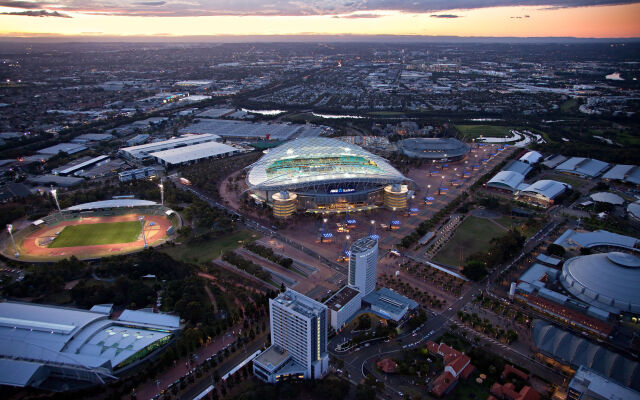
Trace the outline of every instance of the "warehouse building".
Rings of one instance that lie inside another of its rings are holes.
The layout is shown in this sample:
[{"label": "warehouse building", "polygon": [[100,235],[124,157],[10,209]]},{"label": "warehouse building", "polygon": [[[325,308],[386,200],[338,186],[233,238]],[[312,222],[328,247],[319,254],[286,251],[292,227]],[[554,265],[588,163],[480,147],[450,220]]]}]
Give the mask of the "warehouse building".
[{"label": "warehouse building", "polygon": [[220,136],[212,134],[204,134],[200,135],[185,135],[167,140],[155,142],[134,146],[122,148],[119,150],[119,154],[126,158],[133,160],[140,161],[152,158],[151,154],[167,150],[199,144],[203,143],[218,142],[220,141]]},{"label": "warehouse building", "polygon": [[150,153],[149,156],[155,159],[158,163],[168,167],[185,164],[188,164],[207,159],[222,158],[230,156],[242,152],[237,148],[226,144],[215,142],[206,142],[197,144],[181,147]]}]

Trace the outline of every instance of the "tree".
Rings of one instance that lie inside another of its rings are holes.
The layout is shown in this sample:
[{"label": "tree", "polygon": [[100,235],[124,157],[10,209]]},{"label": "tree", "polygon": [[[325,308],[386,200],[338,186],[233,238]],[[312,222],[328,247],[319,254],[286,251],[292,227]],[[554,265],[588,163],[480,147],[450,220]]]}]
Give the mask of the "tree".
[{"label": "tree", "polygon": [[554,255],[559,257],[563,257],[565,254],[565,249],[561,246],[555,243],[550,245],[547,248],[547,253],[551,255]]},{"label": "tree", "polygon": [[487,275],[487,271],[484,265],[481,261],[473,260],[467,263],[463,268],[462,272],[465,276],[471,280],[475,281],[479,281]]}]

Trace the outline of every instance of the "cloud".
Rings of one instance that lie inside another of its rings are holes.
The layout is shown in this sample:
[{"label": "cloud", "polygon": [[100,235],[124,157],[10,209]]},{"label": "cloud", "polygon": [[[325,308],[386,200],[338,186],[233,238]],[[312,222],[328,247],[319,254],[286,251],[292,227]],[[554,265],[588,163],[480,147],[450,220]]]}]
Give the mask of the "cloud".
[{"label": "cloud", "polygon": [[452,19],[459,18],[462,17],[457,15],[451,14],[433,14],[429,17],[435,18]]},{"label": "cloud", "polygon": [[58,12],[59,11],[35,10],[26,10],[28,11],[6,12],[0,12],[0,15],[26,16],[35,17],[55,17],[68,18],[72,18],[70,15]]},{"label": "cloud", "polygon": [[21,9],[40,9],[44,7],[39,3],[32,2],[28,1],[0,1],[0,7],[20,8]]},{"label": "cloud", "polygon": [[166,2],[164,1],[151,1],[147,2],[137,2],[131,3],[135,5],[146,6],[161,6],[166,4]]},{"label": "cloud", "polygon": [[45,0],[32,2],[24,0],[0,0],[0,6],[24,9],[46,9],[52,11],[103,15],[164,17],[219,16],[294,16],[325,15],[348,19],[357,18],[376,18],[385,16],[379,11],[394,11],[415,14],[438,15],[433,18],[448,18],[440,15],[454,15],[452,14],[436,14],[454,10],[466,10],[493,7],[516,7],[530,6],[552,8],[564,8],[609,5],[637,4],[640,0],[244,0],[240,1],[218,0],[174,0],[150,1],[111,0],[100,2],[93,0]]},{"label": "cloud", "polygon": [[356,13],[358,14],[339,15],[333,16],[333,18],[348,19],[357,19],[364,18],[362,19],[373,18],[379,18],[383,16],[384,15],[379,14],[367,13]]}]

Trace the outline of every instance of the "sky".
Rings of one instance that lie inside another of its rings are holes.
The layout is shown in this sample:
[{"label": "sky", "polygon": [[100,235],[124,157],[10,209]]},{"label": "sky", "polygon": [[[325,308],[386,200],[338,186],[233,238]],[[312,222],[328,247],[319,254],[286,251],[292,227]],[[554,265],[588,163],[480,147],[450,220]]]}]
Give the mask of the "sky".
[{"label": "sky", "polygon": [[157,37],[291,35],[394,35],[492,37],[567,37],[590,38],[640,38],[640,1],[608,0],[322,0],[156,0],[144,1],[105,0],[99,1],[77,0],[0,0],[0,36],[9,37],[78,37]]}]

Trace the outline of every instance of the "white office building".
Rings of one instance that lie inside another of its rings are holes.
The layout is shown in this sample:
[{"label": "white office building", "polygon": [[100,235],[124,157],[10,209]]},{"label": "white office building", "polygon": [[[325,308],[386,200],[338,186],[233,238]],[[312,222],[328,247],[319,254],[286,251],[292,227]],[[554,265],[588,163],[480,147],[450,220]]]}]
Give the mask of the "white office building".
[{"label": "white office building", "polygon": [[376,287],[378,252],[378,240],[368,236],[357,240],[352,244],[350,250],[348,274],[348,281],[349,285],[354,287],[360,292],[363,297],[374,291]]},{"label": "white office building", "polygon": [[317,379],[323,377],[328,369],[327,337],[328,327],[328,310],[325,305],[292,290],[288,289],[269,302],[270,310],[271,346],[253,360],[253,371],[258,378],[266,382],[274,383],[286,380],[305,379]]}]

